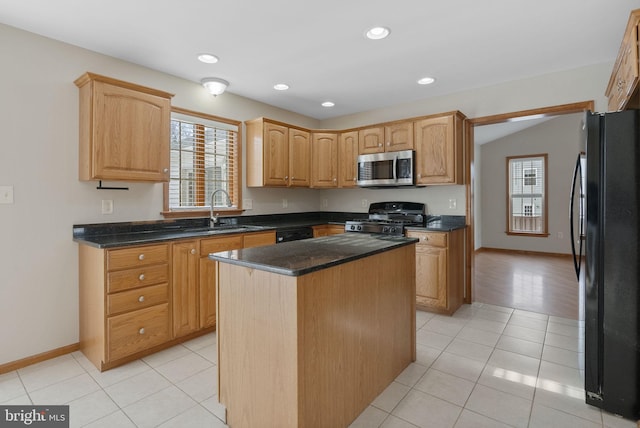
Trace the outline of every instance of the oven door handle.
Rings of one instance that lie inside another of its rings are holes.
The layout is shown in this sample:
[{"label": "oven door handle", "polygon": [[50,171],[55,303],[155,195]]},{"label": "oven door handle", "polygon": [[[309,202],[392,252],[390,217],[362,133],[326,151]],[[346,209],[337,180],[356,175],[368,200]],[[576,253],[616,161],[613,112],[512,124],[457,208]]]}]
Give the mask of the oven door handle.
[{"label": "oven door handle", "polygon": [[396,181],[398,180],[397,175],[398,175],[397,172],[398,156],[396,154],[393,159],[393,180]]}]

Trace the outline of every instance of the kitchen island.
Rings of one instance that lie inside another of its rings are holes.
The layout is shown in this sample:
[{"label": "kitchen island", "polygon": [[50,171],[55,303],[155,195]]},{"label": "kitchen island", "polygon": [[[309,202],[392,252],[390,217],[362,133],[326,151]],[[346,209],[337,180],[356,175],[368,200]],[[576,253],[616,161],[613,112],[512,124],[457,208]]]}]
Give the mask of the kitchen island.
[{"label": "kitchen island", "polygon": [[227,409],[227,423],[233,427],[347,427],[415,358],[415,239],[348,233],[263,247],[214,253],[209,257],[219,262],[218,295],[218,376],[219,400]]}]

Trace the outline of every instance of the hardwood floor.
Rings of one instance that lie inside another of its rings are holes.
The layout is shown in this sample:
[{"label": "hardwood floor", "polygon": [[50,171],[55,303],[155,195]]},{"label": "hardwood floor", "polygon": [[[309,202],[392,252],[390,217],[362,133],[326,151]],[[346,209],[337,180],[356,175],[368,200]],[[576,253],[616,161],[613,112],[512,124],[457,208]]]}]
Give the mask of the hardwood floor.
[{"label": "hardwood floor", "polygon": [[474,301],[519,309],[573,319],[581,319],[580,312],[582,298],[578,282],[576,278],[571,257],[487,250],[483,249],[475,253],[475,264],[473,296]]}]

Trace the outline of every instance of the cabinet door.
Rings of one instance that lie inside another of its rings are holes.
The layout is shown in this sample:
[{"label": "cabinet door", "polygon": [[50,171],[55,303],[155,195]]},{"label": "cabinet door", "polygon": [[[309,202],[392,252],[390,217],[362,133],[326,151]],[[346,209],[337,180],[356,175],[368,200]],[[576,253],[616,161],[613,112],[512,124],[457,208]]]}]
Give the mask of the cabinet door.
[{"label": "cabinet door", "polygon": [[358,132],[359,150],[359,154],[376,153],[385,152],[384,140],[384,136],[385,136],[383,127],[373,127],[369,128],[363,129]]},{"label": "cabinet door", "polygon": [[338,161],[338,187],[356,187],[357,175],[358,138],[358,132],[356,131],[349,132],[340,134]]},{"label": "cabinet door", "polygon": [[93,131],[90,138],[93,142],[90,151],[91,177],[81,177],[81,179],[91,179],[137,181],[169,181],[170,100],[165,98],[102,82],[95,82],[94,114],[86,119],[93,123]]},{"label": "cabinet door", "polygon": [[241,234],[231,236],[202,239],[200,243],[199,282],[198,286],[199,294],[198,298],[199,302],[199,319],[201,328],[211,327],[216,325],[216,292],[217,270],[217,262],[208,258],[208,254],[211,253],[242,248],[243,244],[243,238]]},{"label": "cabinet door", "polygon": [[264,138],[263,142],[264,146],[264,184],[268,186],[287,186],[289,175],[289,141],[288,143],[289,129],[286,127],[266,122],[264,124]]},{"label": "cabinet door", "polygon": [[293,187],[310,187],[310,167],[311,145],[310,133],[308,132],[296,129],[289,129],[289,185]]},{"label": "cabinet door", "polygon": [[447,299],[447,249],[431,247],[427,245],[418,244],[416,247],[416,291],[417,303],[439,309],[446,309],[448,304]]},{"label": "cabinet door", "polygon": [[312,187],[321,188],[326,188],[337,187],[337,158],[338,154],[337,133],[314,133],[312,141]]},{"label": "cabinet door", "polygon": [[198,313],[198,264],[199,258],[198,241],[185,241],[172,244],[172,273],[173,323],[173,329],[174,337],[179,337],[195,331],[199,328]]},{"label": "cabinet door", "polygon": [[414,141],[413,122],[403,122],[386,126],[384,128],[386,151],[414,150]]},{"label": "cabinet door", "polygon": [[456,146],[454,120],[454,115],[427,119],[415,122],[416,168],[417,177],[416,184],[444,184],[457,182],[456,159]]}]

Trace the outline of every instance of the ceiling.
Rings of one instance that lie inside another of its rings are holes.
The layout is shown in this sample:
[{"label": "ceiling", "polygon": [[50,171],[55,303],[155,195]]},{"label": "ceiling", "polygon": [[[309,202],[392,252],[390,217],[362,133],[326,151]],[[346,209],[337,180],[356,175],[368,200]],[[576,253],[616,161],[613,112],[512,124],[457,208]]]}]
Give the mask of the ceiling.
[{"label": "ceiling", "polygon": [[[440,0],[327,0],[317,1],[283,0],[183,0],[179,1],[157,0],[0,0],[0,22],[196,82],[206,77],[218,77],[231,82],[226,91],[321,120],[553,72],[615,60],[630,10],[640,7],[640,0]],[[385,26],[391,29],[390,37],[372,42],[363,35],[371,26]],[[217,64],[201,64],[195,57],[204,52],[219,56]],[[436,77],[435,84],[422,86],[415,82],[423,76]],[[277,83],[287,83],[291,89],[277,92],[272,86]],[[329,109],[320,105],[327,99],[336,105]]]}]

